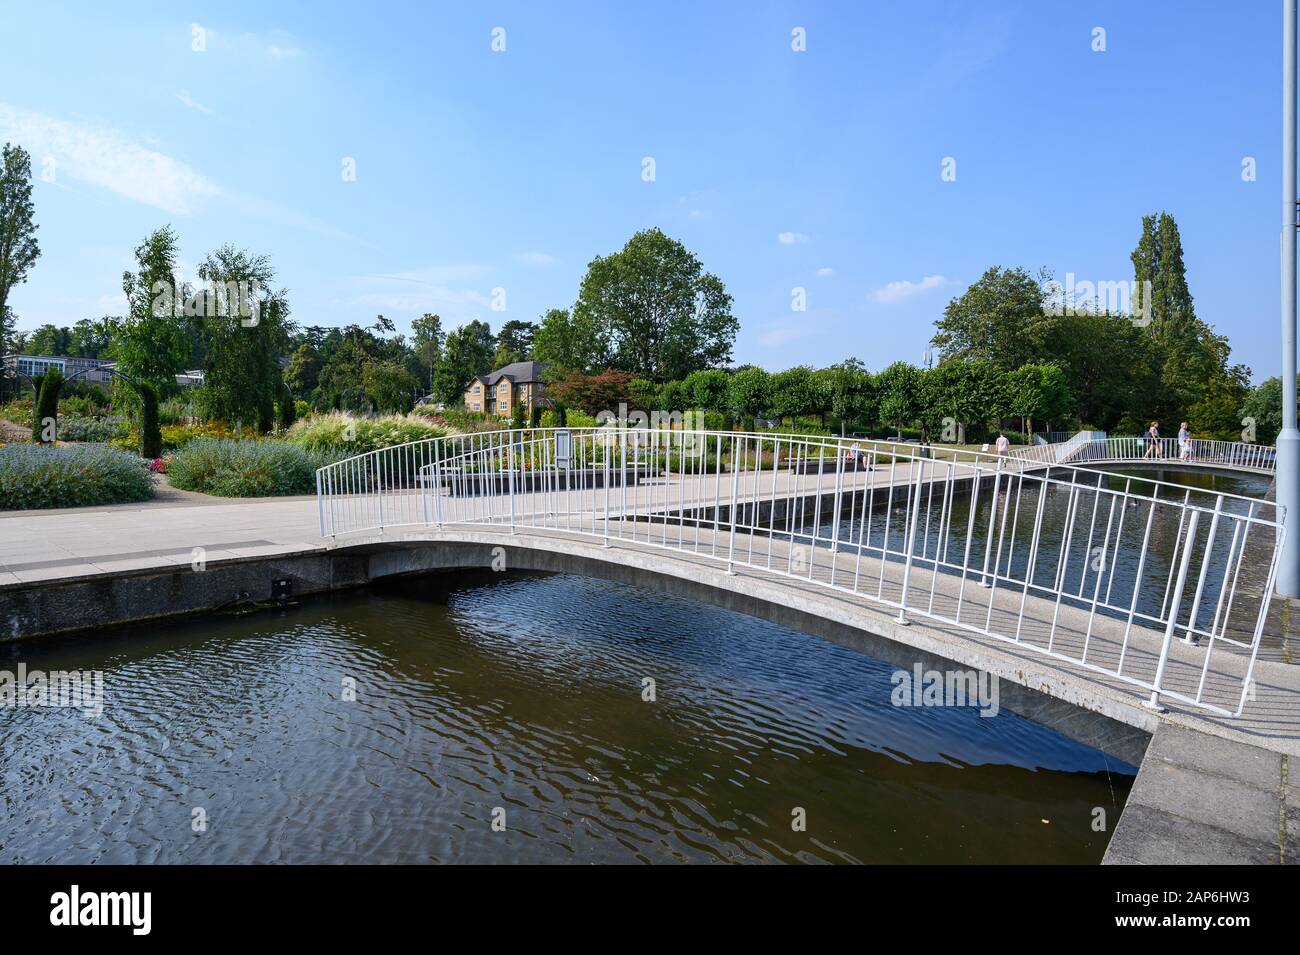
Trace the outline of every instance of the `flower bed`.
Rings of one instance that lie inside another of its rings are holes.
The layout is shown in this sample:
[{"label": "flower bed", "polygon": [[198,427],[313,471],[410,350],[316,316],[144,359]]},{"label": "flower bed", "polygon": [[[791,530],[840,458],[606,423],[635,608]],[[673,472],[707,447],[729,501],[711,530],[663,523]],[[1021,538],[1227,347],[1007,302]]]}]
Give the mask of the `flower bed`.
[{"label": "flower bed", "polygon": [[373,418],[357,418],[343,413],[332,413],[298,421],[290,429],[285,438],[289,443],[308,451],[337,453],[344,456],[360,454],[379,449],[447,435],[450,431],[418,415],[389,415]]}]

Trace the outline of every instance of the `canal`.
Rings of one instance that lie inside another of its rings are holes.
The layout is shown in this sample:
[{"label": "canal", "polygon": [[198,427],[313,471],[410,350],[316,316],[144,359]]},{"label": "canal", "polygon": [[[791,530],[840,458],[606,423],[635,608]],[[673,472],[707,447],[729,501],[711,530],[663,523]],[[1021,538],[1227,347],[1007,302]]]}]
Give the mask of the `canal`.
[{"label": "canal", "polygon": [[574,576],[473,572],[411,578],[242,616],[215,616],[0,645],[0,670],[102,670],[105,708],[96,718],[68,708],[0,708],[0,863],[699,862],[1098,863],[1132,784],[1135,769],[1006,711],[985,717],[973,706],[895,706],[892,666],[770,623],[642,588]]}]

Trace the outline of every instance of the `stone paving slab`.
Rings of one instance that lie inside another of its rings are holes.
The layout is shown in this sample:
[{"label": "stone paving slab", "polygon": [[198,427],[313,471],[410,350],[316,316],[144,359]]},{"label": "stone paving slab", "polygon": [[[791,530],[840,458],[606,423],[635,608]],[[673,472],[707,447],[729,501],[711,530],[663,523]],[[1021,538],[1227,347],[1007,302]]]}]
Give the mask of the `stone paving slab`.
[{"label": "stone paving slab", "polygon": [[1283,783],[1293,757],[1162,721],[1153,737],[1103,861],[1108,864],[1300,864],[1296,851],[1300,836],[1300,809],[1288,799],[1290,787]]}]

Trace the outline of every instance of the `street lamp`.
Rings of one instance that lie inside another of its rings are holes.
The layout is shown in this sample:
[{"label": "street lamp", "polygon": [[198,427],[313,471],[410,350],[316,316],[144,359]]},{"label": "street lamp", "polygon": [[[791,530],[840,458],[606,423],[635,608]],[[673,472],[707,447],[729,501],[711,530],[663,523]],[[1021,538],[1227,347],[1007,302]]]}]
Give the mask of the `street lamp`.
[{"label": "street lamp", "polygon": [[1283,0],[1283,209],[1281,243],[1282,405],[1282,429],[1277,439],[1276,503],[1283,508],[1286,528],[1276,584],[1279,593],[1288,597],[1300,597],[1300,498],[1300,433],[1297,429],[1296,333],[1297,325],[1296,284],[1297,174],[1297,0]]}]

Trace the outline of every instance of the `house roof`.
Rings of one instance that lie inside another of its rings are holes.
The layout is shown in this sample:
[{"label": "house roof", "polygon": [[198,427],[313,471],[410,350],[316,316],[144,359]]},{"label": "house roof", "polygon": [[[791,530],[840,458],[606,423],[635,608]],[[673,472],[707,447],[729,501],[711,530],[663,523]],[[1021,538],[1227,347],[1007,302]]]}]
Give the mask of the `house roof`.
[{"label": "house roof", "polygon": [[532,361],[511,363],[484,376],[476,376],[476,379],[490,386],[496,385],[503,377],[516,384],[539,382],[546,367],[545,363]]}]

